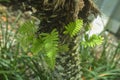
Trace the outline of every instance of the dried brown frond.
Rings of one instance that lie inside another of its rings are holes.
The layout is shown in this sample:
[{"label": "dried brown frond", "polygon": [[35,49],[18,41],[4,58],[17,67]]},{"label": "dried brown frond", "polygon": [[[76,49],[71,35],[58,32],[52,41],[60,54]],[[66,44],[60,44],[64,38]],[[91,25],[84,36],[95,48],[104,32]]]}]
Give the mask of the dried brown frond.
[{"label": "dried brown frond", "polygon": [[100,15],[100,11],[99,10],[93,1],[94,0],[84,0],[84,5],[85,5],[83,9],[81,9],[83,10],[79,12],[79,17],[80,17],[85,21],[83,22],[87,22],[89,15],[94,14],[95,18],[99,13]]},{"label": "dried brown frond", "polygon": [[[18,5],[17,9],[18,8],[20,7],[22,10],[23,8],[27,10],[25,10],[23,11],[29,10],[31,7],[31,10],[34,9],[37,11],[34,13],[34,17],[35,16],[41,20],[40,29],[41,27],[40,31],[43,31],[48,32],[52,30],[54,28],[56,28],[61,31],[58,32],[61,32],[64,28],[64,26],[70,22],[75,20],[79,18],[83,19],[85,23],[88,21],[88,17],[92,14],[96,16],[96,15],[100,13],[98,9],[94,3],[93,0],[35,0],[37,1],[33,0],[10,0],[12,1],[11,4],[16,6]],[[23,2],[25,6],[24,6],[22,7],[22,6]]]}]

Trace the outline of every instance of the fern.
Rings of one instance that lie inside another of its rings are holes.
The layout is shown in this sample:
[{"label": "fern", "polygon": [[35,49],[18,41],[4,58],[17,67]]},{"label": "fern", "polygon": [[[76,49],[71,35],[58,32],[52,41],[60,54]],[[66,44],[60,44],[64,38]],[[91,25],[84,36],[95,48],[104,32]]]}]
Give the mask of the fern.
[{"label": "fern", "polygon": [[79,32],[83,25],[83,21],[79,19],[74,22],[70,22],[67,26],[65,26],[66,31],[64,31],[64,34],[69,34],[72,38],[74,36]]},{"label": "fern", "polygon": [[43,38],[44,49],[47,55],[47,56],[46,60],[48,64],[49,64],[51,68],[54,68],[55,62],[55,57],[58,50],[58,39],[59,41],[58,35],[58,33],[55,28],[50,34],[44,33],[40,35],[44,37]]},{"label": "fern", "polygon": [[27,51],[30,46],[30,44],[32,44],[33,43],[34,35],[36,31],[35,25],[33,21],[26,21],[25,23],[21,25],[18,31],[18,36],[17,34],[18,41],[19,41],[21,46],[22,46],[25,51]]},{"label": "fern", "polygon": [[36,27],[33,21],[25,21],[27,22],[23,23],[19,29],[19,33],[25,35],[23,34],[27,34],[30,35],[35,33],[36,31]]},{"label": "fern", "polygon": [[98,45],[102,43],[103,41],[103,37],[99,36],[94,34],[95,35],[93,35],[89,38],[88,34],[87,36],[86,34],[84,39],[86,39],[82,41],[81,44],[84,45],[85,49],[87,47],[95,47],[93,46]]},{"label": "fern", "polygon": [[58,33],[55,28],[50,34],[46,33],[41,33],[39,37],[39,39],[34,39],[32,46],[31,51],[36,54],[40,52],[45,54],[46,55],[45,60],[46,58],[46,61],[52,70],[54,68],[55,62],[55,57],[58,50],[57,45],[58,47],[58,38],[59,40],[58,35]]},{"label": "fern", "polygon": [[[36,38],[35,35],[36,30],[37,30],[35,25],[33,21],[28,21],[26,22],[22,25],[21,26],[18,33],[18,39],[21,45],[25,51],[31,50],[30,51],[35,55],[37,55],[39,53],[43,53],[45,55],[45,59],[48,64],[52,70],[54,68],[55,62],[56,52],[57,54],[59,49],[60,51],[60,45],[58,48],[58,42],[59,38],[58,37],[58,33],[56,29],[55,29],[50,33],[41,33],[39,36],[39,38]],[[72,22],[66,26],[65,25],[66,31],[64,31],[64,34],[68,34],[72,37],[73,37],[78,34],[78,33],[82,27],[83,25],[83,21],[81,20],[77,20],[74,22]],[[88,34],[86,34],[84,39],[86,40],[81,41],[81,44],[85,46],[86,47],[94,47],[94,46],[102,43],[103,39],[101,36],[93,35],[90,37],[88,37]],[[63,46],[67,49],[64,50],[68,50],[67,46]],[[66,45],[65,43],[64,45]]]},{"label": "fern", "polygon": [[35,55],[37,55],[39,52],[44,53],[43,50],[43,46],[44,48],[43,44],[44,46],[43,41],[44,40],[35,38],[34,37],[33,42],[31,48],[31,52]]},{"label": "fern", "polygon": [[18,39],[23,49],[26,51],[30,50],[34,55],[37,55],[39,53],[44,53],[46,61],[50,67],[51,68],[53,69],[55,64],[55,57],[58,50],[57,45],[58,47],[58,38],[59,40],[58,35],[58,33],[55,28],[50,34],[48,33],[42,33],[38,36],[40,37],[38,38],[35,37],[36,27],[33,21],[28,21],[26,22],[22,25],[21,26],[18,33]]}]

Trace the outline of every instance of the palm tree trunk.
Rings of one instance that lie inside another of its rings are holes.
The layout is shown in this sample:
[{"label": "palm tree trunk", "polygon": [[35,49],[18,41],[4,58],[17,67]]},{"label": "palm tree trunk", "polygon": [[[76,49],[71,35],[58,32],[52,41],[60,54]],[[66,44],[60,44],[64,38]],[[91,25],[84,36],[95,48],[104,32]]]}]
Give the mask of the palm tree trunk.
[{"label": "palm tree trunk", "polygon": [[[60,53],[58,57],[57,58],[57,63],[56,67],[58,68],[56,68],[59,73],[60,76],[61,74],[62,80],[80,80],[81,78],[81,73],[82,73],[80,69],[81,69],[80,64],[80,62],[79,49],[80,51],[79,47],[79,43],[80,41],[79,36],[76,36],[76,38],[72,39],[70,37],[66,38],[66,41],[64,37],[64,40],[65,41],[64,44],[70,44],[68,45],[69,47],[69,51]],[[78,15],[80,11],[81,11],[84,6],[84,4],[83,0],[73,0],[73,3],[71,7],[71,3],[69,6],[71,10],[70,13],[67,14],[70,15],[66,18],[69,18],[66,20],[70,20],[67,22],[76,21],[74,20],[78,19]],[[61,66],[61,70],[60,68]]]}]

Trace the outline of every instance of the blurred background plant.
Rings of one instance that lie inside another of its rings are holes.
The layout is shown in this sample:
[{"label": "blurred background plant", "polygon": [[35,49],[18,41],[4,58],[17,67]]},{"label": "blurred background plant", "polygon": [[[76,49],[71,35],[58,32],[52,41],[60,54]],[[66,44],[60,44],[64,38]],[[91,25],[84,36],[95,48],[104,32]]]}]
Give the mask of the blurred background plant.
[{"label": "blurred background plant", "polygon": [[113,41],[112,43],[106,36],[105,39],[102,45],[94,47],[95,48],[89,48],[91,47],[84,48],[81,44],[81,50],[80,50],[81,52],[79,53],[83,53],[81,55],[82,60],[81,62],[83,69],[82,67],[83,73],[83,80],[119,80],[120,76],[120,45],[119,41],[117,45],[116,46]]},{"label": "blurred background plant", "polygon": [[18,67],[17,59],[19,55],[21,52],[21,50],[18,42],[17,42],[15,37],[17,36],[15,35],[17,32],[16,22],[18,21],[20,16],[18,15],[15,21],[11,23],[9,22],[8,17],[11,17],[7,15],[9,14],[3,14],[5,15],[1,15],[0,18],[0,79],[3,80],[7,80],[11,79],[15,80],[16,79],[20,79],[21,77],[19,74],[20,70],[16,67]]},{"label": "blurred background plant", "polygon": [[0,2],[10,2],[10,0],[0,0]]}]

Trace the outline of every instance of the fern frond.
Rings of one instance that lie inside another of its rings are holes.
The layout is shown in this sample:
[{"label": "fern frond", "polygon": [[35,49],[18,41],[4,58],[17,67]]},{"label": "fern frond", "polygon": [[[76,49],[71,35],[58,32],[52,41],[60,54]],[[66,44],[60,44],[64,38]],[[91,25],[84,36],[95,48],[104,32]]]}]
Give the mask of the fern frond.
[{"label": "fern frond", "polygon": [[35,54],[34,55],[38,54],[39,52],[43,52],[43,40],[41,39],[35,39],[37,38],[33,39],[33,42],[31,48],[31,52]]},{"label": "fern frond", "polygon": [[89,39],[87,35],[85,38],[85,40],[80,43],[83,45],[85,46],[83,47],[94,47],[96,45],[100,45],[103,41],[103,37],[99,36],[94,34],[95,35],[92,35]]},{"label": "fern frond", "polygon": [[20,44],[23,48],[26,52],[30,46],[30,45],[33,41],[35,32],[36,30],[34,22],[30,21],[26,21],[25,23],[21,25],[18,31],[17,38],[20,43]]},{"label": "fern frond", "polygon": [[64,31],[64,34],[69,34],[72,38],[74,36],[79,32],[83,25],[83,21],[79,19],[74,22],[70,22],[67,26],[65,26],[66,31]]},{"label": "fern frond", "polygon": [[19,31],[20,34],[26,34],[30,35],[35,33],[36,29],[35,25],[33,21],[26,21],[25,23],[20,26]]},{"label": "fern frond", "polygon": [[46,55],[45,59],[50,68],[53,69],[55,64],[55,60],[56,54],[58,50],[58,39],[59,41],[58,35],[58,33],[55,28],[50,34],[48,33],[41,33],[39,37],[39,39],[33,39],[33,42],[31,46],[32,46],[31,49],[31,50],[34,54],[38,54],[40,52],[45,54],[43,55]]},{"label": "fern frond", "polygon": [[48,64],[49,64],[51,68],[54,68],[55,62],[55,57],[58,50],[58,42],[59,38],[58,37],[58,33],[55,28],[50,34],[46,34],[46,33],[41,34],[41,36],[43,36],[44,45],[44,49],[47,55],[47,59],[46,59]]},{"label": "fern frond", "polygon": [[36,31],[36,27],[34,23],[30,21],[25,22],[22,26],[21,24],[21,26],[18,33],[18,39],[20,43],[25,51],[31,50],[31,52],[35,55],[39,53],[44,53],[46,57],[45,58],[47,62],[51,69],[52,68],[53,70],[55,63],[55,57],[58,50],[58,42],[59,38],[58,37],[58,33],[56,29],[53,30],[50,34],[48,33],[41,33],[39,36],[39,38],[34,37]]}]

